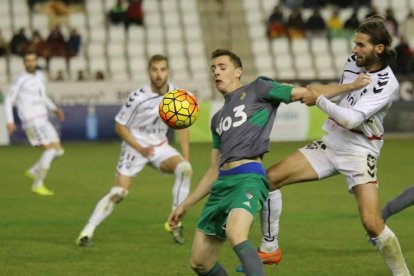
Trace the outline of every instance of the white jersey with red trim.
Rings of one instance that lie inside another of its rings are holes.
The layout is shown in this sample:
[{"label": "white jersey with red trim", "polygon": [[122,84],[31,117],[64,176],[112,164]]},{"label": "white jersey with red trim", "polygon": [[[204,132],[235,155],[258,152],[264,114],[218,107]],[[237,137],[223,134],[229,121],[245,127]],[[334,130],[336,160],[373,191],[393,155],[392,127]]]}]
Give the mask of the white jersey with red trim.
[{"label": "white jersey with red trim", "polygon": [[[328,133],[323,137],[323,141],[330,147],[334,148],[371,154],[378,158],[383,144],[383,135],[384,133],[383,120],[394,99],[397,95],[399,90],[399,83],[390,67],[389,66],[374,72],[366,72],[372,79],[371,84],[361,89],[353,91],[345,95],[339,100],[338,105],[345,108],[353,109],[362,113],[365,118],[364,122],[354,129],[350,130],[341,126],[332,119],[328,119],[324,126],[324,130]],[[356,65],[356,56],[349,57],[344,67],[341,83],[352,83],[360,72],[365,72],[365,69]]]},{"label": "white jersey with red trim", "polygon": [[[156,146],[164,143],[168,140],[166,135],[167,133],[168,127],[161,119],[159,115],[159,105],[163,96],[157,93],[153,92],[150,85],[147,85],[130,93],[128,98],[118,113],[115,118],[116,122],[128,128],[138,143],[144,146]],[[169,84],[169,91],[174,89],[173,84]]]},{"label": "white jersey with red trim", "polygon": [[18,115],[23,124],[23,128],[40,120],[46,120],[48,117],[48,109],[53,110],[57,108],[47,96],[45,90],[45,79],[43,74],[39,69],[34,73],[22,72],[15,80],[12,84],[10,91],[5,100],[6,117],[7,123],[13,123],[14,121],[12,110],[13,103],[17,108]]}]

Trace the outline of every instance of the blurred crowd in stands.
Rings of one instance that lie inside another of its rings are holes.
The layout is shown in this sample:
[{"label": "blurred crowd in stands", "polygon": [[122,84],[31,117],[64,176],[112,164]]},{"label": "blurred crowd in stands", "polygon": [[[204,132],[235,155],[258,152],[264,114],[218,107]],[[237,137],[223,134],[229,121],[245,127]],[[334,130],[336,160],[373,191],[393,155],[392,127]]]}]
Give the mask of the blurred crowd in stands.
[{"label": "blurred crowd in stands", "polygon": [[125,3],[127,1],[120,0],[116,0],[115,4],[108,13],[108,17],[110,22],[115,25],[123,24],[126,30],[132,23],[139,26],[143,26],[144,22],[144,14],[142,8],[142,0],[132,0]]},{"label": "blurred crowd in stands", "polygon": [[[398,55],[397,59],[392,66],[395,72],[400,73],[410,73],[414,72],[413,52],[407,38],[414,38],[414,15],[413,11],[407,11],[407,16],[403,22],[398,22],[395,17],[393,9],[389,6],[384,13],[380,13],[375,6],[368,0],[364,1],[342,0],[333,1],[319,0],[283,0],[280,4],[275,6],[267,21],[266,32],[269,39],[284,37],[291,39],[310,38],[318,36],[327,37],[328,39],[339,38],[352,39],[356,28],[366,18],[376,14],[383,16],[387,22],[387,27],[397,42],[395,49]],[[327,20],[325,20],[320,11],[328,4],[335,7]],[[352,14],[343,21],[339,15],[341,8],[353,8]],[[368,11],[363,18],[358,18],[358,10],[363,6],[368,7]],[[303,17],[303,8],[312,9],[311,16],[305,21]]]}]

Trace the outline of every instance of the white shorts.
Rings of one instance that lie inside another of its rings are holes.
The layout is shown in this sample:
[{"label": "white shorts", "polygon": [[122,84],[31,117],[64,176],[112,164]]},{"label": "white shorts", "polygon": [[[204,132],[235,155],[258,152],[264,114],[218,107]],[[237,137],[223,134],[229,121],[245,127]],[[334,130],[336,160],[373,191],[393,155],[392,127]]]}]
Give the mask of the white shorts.
[{"label": "white shorts", "polygon": [[314,141],[299,150],[304,155],[318,175],[319,180],[339,173],[345,175],[348,186],[348,189],[351,193],[354,186],[369,183],[373,183],[377,184],[377,177],[376,158],[370,154],[366,154],[362,153],[336,150],[329,149],[322,141]]},{"label": "white shorts", "polygon": [[56,130],[50,121],[46,120],[43,120],[27,126],[25,126],[24,130],[27,137],[29,141],[32,146],[36,146],[47,145],[53,142],[60,142],[60,139],[58,134]]},{"label": "white shorts", "polygon": [[121,148],[121,152],[117,167],[117,172],[122,175],[134,177],[142,170],[147,163],[149,163],[157,169],[161,169],[160,168],[161,163],[171,157],[176,156],[181,156],[179,152],[175,148],[171,146],[167,143],[165,143],[160,146],[154,146],[154,155],[149,159],[143,156],[130,146],[127,143],[123,142]]}]

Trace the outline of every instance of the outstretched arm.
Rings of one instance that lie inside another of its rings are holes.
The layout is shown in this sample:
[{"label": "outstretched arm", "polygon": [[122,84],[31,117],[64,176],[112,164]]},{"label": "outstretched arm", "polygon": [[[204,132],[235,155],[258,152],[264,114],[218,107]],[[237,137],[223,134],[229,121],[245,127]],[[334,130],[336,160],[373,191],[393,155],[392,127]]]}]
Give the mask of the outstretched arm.
[{"label": "outstretched arm", "polygon": [[360,73],[353,83],[345,84],[330,84],[326,85],[318,84],[310,85],[306,88],[310,91],[303,95],[302,102],[310,106],[316,104],[316,99],[321,95],[329,99],[344,93],[346,93],[363,88],[364,87],[371,83],[372,79],[364,73]]},{"label": "outstretched arm", "polygon": [[211,153],[210,167],[209,168],[200,181],[198,185],[194,191],[175,209],[171,213],[168,218],[168,222],[172,228],[178,227],[177,226],[184,216],[188,209],[205,197],[210,193],[213,181],[217,179],[218,173],[218,162],[220,155],[219,150],[213,149]]},{"label": "outstretched arm", "polygon": [[190,160],[189,140],[189,130],[190,129],[186,128],[177,131],[179,139],[180,146],[181,148],[181,152],[185,160],[189,162]]},{"label": "outstretched arm", "polygon": [[317,99],[321,94],[327,98],[332,98],[341,94],[345,93],[362,88],[371,83],[371,79],[367,74],[361,73],[355,81],[351,83],[347,84],[327,84],[329,85],[317,84],[310,85],[306,88],[302,87],[295,87],[292,89],[291,98],[292,101],[300,101],[310,106],[315,104]]}]

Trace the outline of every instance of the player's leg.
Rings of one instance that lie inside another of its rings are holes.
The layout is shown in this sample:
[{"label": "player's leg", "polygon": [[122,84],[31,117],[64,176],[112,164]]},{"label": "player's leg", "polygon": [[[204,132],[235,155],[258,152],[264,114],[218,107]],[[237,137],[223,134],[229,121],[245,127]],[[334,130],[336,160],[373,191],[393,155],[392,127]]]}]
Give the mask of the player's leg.
[{"label": "player's leg", "polygon": [[112,187],[110,191],[103,197],[97,203],[93,212],[84,228],[82,230],[77,240],[76,239],[76,244],[80,246],[88,246],[93,236],[95,230],[112,212],[115,206],[123,200],[128,194],[128,190],[132,182],[132,177],[128,176],[122,175],[118,173],[116,177],[116,185]]},{"label": "player's leg", "polygon": [[262,261],[259,257],[256,250],[248,239],[248,234],[254,219],[254,217],[250,212],[245,209],[241,208],[237,208],[231,210],[227,219],[226,228],[226,235],[228,239],[239,259],[241,263],[242,268],[246,275],[265,275],[264,273]]},{"label": "player's leg", "polygon": [[271,190],[277,188],[270,192],[267,200],[263,206],[260,216],[261,222],[262,239],[259,248],[258,253],[265,264],[277,264],[281,261],[282,255],[278,242],[279,228],[279,221],[282,209],[282,199],[281,194],[278,188],[290,184],[304,182],[326,177],[334,173],[332,166],[328,160],[325,145],[319,141],[315,141],[304,147],[296,151],[286,158],[278,163],[270,167],[267,171],[267,175],[269,179]]},{"label": "player's leg", "polygon": [[[174,148],[169,145],[163,145],[163,146],[155,148],[153,159],[151,161],[155,167],[159,168],[162,172],[167,173],[174,173],[175,177],[174,184],[172,190],[172,210],[179,206],[183,200],[187,197],[190,191],[192,168],[189,162],[185,161]],[[174,241],[179,244],[183,244],[185,240],[183,232],[183,228],[181,224],[175,229],[170,228],[167,221],[164,225],[167,232],[171,233]]]},{"label": "player's leg", "polygon": [[115,180],[115,184],[107,194],[98,201],[92,214],[77,239],[76,244],[80,246],[88,246],[97,226],[111,214],[115,206],[123,200],[128,194],[128,190],[132,183],[132,179],[137,173],[143,169],[148,160],[127,145],[123,144],[117,167],[117,174]]},{"label": "player's leg", "polygon": [[410,275],[403,256],[398,239],[391,229],[384,225],[379,207],[378,190],[375,184],[369,183],[355,186],[352,189],[356,198],[361,219],[363,225],[368,234],[376,240],[376,244],[386,264],[394,276],[395,275]]},{"label": "player's leg", "polygon": [[197,229],[195,232],[192,248],[190,264],[191,268],[199,275],[211,275],[224,276],[228,275],[224,268],[217,261],[217,257],[222,246],[225,240],[220,240],[213,237],[207,235],[201,231]]},{"label": "player's leg", "polygon": [[25,131],[28,138],[31,144],[34,145],[41,146],[43,150],[42,154],[40,158],[26,173],[26,175],[34,179],[32,186],[32,191],[40,195],[53,195],[53,192],[47,189],[44,185],[44,181],[47,175],[53,161],[57,156],[63,155],[63,149],[60,143],[59,137],[55,129],[52,124],[48,121],[47,121],[39,125],[29,126]]},{"label": "player's leg", "polygon": [[383,207],[382,212],[382,219],[385,221],[391,216],[399,212],[409,206],[414,205],[414,185],[409,187],[405,190],[399,195],[395,198],[387,203],[387,205]]}]

